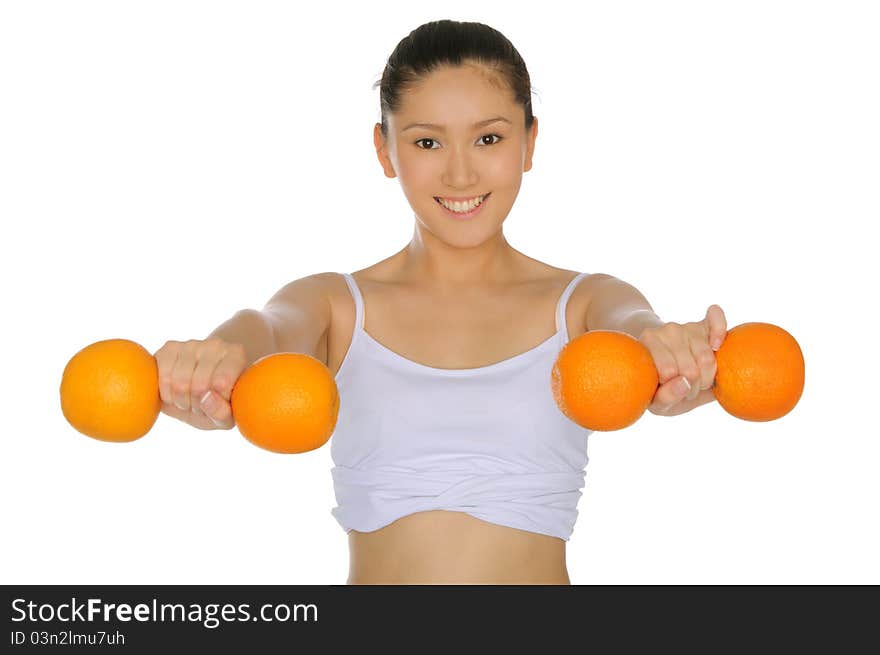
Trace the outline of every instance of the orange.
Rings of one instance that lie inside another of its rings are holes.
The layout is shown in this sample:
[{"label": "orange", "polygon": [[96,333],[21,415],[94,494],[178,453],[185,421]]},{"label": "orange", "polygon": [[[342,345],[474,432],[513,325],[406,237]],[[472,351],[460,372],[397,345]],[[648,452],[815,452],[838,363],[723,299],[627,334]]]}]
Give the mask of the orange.
[{"label": "orange", "polygon": [[158,385],[158,365],[152,354],[135,342],[123,339],[110,339],[93,343],[76,353],[68,362],[63,372],[60,388],[61,409],[65,418],[79,432],[99,440],[114,442],[130,442],[144,436],[154,425],[161,407]]},{"label": "orange", "polygon": [[556,402],[562,412],[575,423],[594,431],[610,431],[625,428],[639,419],[651,403],[658,387],[658,373],[649,350],[631,335],[619,331],[598,330],[588,332],[569,341],[557,357],[551,373],[551,388]]},{"label": "orange", "polygon": [[805,365],[801,349],[792,335],[782,328],[768,323],[752,322],[739,325],[728,331],[720,349],[715,354],[717,367],[714,388],[714,395],[723,409],[733,416],[749,421],[768,421],[778,419],[786,414],[797,404],[803,391],[805,376]]},{"label": "orange", "polygon": [[328,441],[335,427],[340,403],[335,381],[328,367],[318,359],[303,353],[277,353],[262,357],[251,365],[240,375],[233,388],[230,400],[234,419],[242,435],[257,446],[276,453],[300,453],[316,449]]}]

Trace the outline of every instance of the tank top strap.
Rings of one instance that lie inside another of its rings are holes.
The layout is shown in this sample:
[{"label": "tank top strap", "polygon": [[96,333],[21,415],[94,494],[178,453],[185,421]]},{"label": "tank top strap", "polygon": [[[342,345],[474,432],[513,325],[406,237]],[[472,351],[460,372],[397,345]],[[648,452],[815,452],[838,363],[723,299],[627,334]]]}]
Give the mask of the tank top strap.
[{"label": "tank top strap", "polygon": [[566,287],[559,299],[556,312],[556,324],[557,332],[563,333],[566,343],[569,339],[569,337],[566,320],[565,321],[567,303],[569,298],[578,284],[588,273],[583,271],[573,278]]},{"label": "tank top strap", "polygon": [[356,282],[350,273],[342,273],[348,285],[354,300],[356,309],[355,328],[363,329],[364,325],[364,304],[362,296]]}]

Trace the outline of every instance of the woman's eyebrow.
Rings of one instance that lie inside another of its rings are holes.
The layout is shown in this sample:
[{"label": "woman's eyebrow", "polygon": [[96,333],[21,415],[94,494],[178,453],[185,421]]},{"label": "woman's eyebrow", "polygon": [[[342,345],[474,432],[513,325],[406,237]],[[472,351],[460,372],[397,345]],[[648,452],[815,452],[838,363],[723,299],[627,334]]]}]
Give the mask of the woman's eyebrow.
[{"label": "woman's eyebrow", "polygon": [[[445,127],[440,125],[428,123],[412,123],[401,130],[401,132],[417,127],[426,128],[431,128],[441,132],[445,131]],[[472,126],[475,128],[481,127],[499,121],[507,122],[508,124],[512,124],[511,121],[504,117],[500,116],[477,122]]]}]

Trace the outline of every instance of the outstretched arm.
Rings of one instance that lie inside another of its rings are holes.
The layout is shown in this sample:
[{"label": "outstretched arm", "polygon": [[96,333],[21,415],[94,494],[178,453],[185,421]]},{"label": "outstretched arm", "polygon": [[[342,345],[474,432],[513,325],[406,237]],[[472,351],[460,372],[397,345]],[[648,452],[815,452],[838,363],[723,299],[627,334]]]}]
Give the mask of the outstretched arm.
[{"label": "outstretched arm", "polygon": [[588,330],[612,330],[624,332],[638,339],[644,329],[660,327],[665,323],[658,317],[645,297],[633,286],[613,276],[601,274],[594,288],[587,307],[584,327]]},{"label": "outstretched arm", "polygon": [[663,321],[656,315],[645,297],[634,287],[612,276],[603,275],[590,298],[585,319],[586,330],[615,330],[630,334],[648,348],[657,367],[660,384],[648,409],[656,415],[675,416],[715,400],[713,387],[716,370],[715,353],[726,336],[727,326],[724,312],[719,305],[709,306],[704,320],[683,324]]}]

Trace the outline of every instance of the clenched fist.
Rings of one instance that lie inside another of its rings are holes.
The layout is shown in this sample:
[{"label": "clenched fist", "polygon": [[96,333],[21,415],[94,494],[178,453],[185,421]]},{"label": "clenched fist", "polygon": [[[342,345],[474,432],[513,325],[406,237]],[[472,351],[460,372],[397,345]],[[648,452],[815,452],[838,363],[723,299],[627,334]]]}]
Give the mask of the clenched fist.
[{"label": "clenched fist", "polygon": [[167,341],[154,355],[158,365],[159,392],[162,403],[161,412],[200,429],[230,429],[235,426],[230,403],[231,392],[235,383],[247,365],[245,350],[241,344],[227,342],[217,338],[209,338],[205,340]]}]

